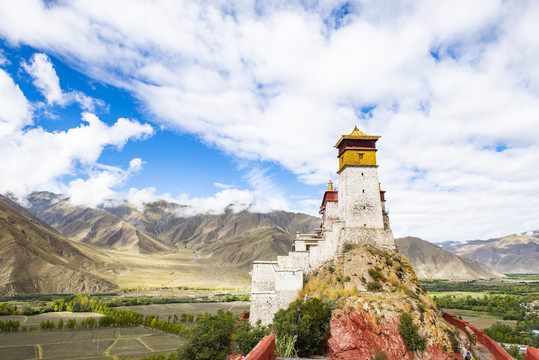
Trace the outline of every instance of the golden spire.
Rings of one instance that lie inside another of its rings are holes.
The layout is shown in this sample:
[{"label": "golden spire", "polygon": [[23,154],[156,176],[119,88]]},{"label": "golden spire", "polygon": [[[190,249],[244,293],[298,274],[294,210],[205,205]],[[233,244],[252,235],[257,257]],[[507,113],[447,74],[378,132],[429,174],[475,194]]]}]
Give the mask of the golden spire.
[{"label": "golden spire", "polygon": [[333,191],[333,185],[331,179],[328,184],[328,189],[329,191]]}]

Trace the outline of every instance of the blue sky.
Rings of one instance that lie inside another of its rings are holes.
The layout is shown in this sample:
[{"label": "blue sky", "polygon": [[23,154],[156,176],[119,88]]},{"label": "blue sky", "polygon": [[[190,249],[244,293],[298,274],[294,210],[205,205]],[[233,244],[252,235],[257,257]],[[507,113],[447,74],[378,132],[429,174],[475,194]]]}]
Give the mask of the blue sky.
[{"label": "blue sky", "polygon": [[365,133],[383,135],[378,144],[379,178],[387,194],[393,230],[397,236],[414,235],[433,241],[486,238],[539,228],[537,197],[539,191],[539,71],[536,65],[539,57],[539,6],[536,2],[473,1],[316,1],[312,2],[160,1],[55,1],[24,0],[0,3],[0,193],[23,197],[34,189],[67,193],[75,203],[97,206],[106,199],[126,199],[138,205],[161,198],[192,205],[193,211],[219,213],[231,202],[239,209],[250,203],[252,211],[286,210],[307,212],[315,215],[328,179],[337,183],[335,141],[357,124]]}]

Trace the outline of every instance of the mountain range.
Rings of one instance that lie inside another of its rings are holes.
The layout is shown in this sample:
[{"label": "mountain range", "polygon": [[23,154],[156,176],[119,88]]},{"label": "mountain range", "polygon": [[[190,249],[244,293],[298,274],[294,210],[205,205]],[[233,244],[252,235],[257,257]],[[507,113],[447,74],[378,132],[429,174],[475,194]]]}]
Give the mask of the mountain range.
[{"label": "mountain range", "polygon": [[109,203],[99,209],[71,205],[68,199],[62,199],[56,194],[45,192],[34,192],[28,198],[30,211],[68,238],[101,247],[143,253],[151,253],[173,251],[179,247],[192,249],[202,257],[209,258],[221,266],[247,270],[253,261],[260,258],[273,259],[290,251],[295,232],[310,232],[321,224],[319,219],[305,214],[277,211],[264,214],[245,211],[237,213],[229,209],[220,215],[204,214],[184,216],[181,211],[185,206],[162,200],[146,204],[140,209],[126,202]]},{"label": "mountain range", "polygon": [[[222,214],[201,214],[188,216],[187,206],[162,200],[146,204],[140,208],[125,202],[111,201],[96,209],[73,205],[64,196],[47,192],[35,192],[26,199],[24,207],[2,196],[0,239],[2,250],[0,257],[0,294],[48,292],[107,291],[119,286],[130,276],[129,284],[138,284],[152,277],[153,284],[183,283],[188,278],[201,278],[211,273],[216,282],[225,273],[246,277],[253,260],[258,259],[271,260],[290,251],[295,232],[308,233],[320,226],[320,219],[304,214],[276,211],[264,214],[245,211],[239,212],[228,209]],[[500,277],[502,272],[539,272],[537,261],[538,234],[532,233],[482,241],[474,241],[467,243],[447,242],[443,248],[417,238],[396,239],[399,251],[408,257],[418,276],[427,278],[472,279]],[[152,271],[143,270],[144,266],[153,266]],[[166,271],[177,265],[174,271]]]},{"label": "mountain range", "polygon": [[487,240],[475,240],[460,244],[446,246],[443,248],[459,256],[479,261],[501,272],[508,273],[539,273],[539,231],[531,231],[523,234],[513,234],[499,238],[495,238]]}]

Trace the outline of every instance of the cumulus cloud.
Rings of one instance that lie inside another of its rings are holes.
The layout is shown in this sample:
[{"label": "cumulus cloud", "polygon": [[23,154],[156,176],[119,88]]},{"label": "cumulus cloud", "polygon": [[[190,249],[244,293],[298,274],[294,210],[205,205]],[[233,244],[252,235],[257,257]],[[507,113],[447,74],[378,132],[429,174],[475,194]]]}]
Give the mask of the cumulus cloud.
[{"label": "cumulus cloud", "polygon": [[33,77],[33,83],[45,98],[48,105],[56,105],[65,106],[75,102],[79,103],[82,109],[90,111],[94,111],[96,106],[104,106],[105,104],[102,100],[93,98],[75,90],[68,92],[63,92],[60,86],[60,81],[52,63],[47,55],[42,53],[35,53],[32,57],[29,63],[23,62],[22,65],[26,72]]},{"label": "cumulus cloud", "polygon": [[141,170],[142,166],[142,162],[140,158],[135,158],[130,161],[127,171],[117,167],[98,165],[89,172],[87,180],[79,178],[70,182],[63,192],[69,197],[70,202],[76,205],[83,205],[91,207],[96,207],[104,202],[105,200],[117,197],[117,193],[113,189],[123,185],[131,175],[135,174]]},{"label": "cumulus cloud", "polygon": [[[463,1],[358,1],[346,2],[320,1],[305,7],[302,2],[185,2],[173,5],[168,2],[77,1],[47,5],[37,0],[3,2],[0,18],[0,34],[11,44],[27,44],[66,59],[70,64],[95,79],[130,91],[156,118],[160,125],[194,134],[207,143],[241,159],[276,162],[308,184],[324,184],[329,178],[335,180],[336,160],[332,146],[341,134],[350,132],[355,122],[366,133],[381,134],[378,156],[382,186],[387,189],[393,227],[397,234],[415,234],[435,241],[450,238],[485,237],[539,227],[536,216],[539,209],[530,199],[538,197],[539,188],[532,180],[538,178],[539,146],[539,71],[535,60],[539,55],[539,41],[529,34],[539,33],[539,4],[535,2],[506,2],[499,0]],[[254,194],[257,188],[246,191],[228,187],[207,199],[185,199],[203,208],[218,207],[236,195],[243,203],[259,197],[275,206],[291,206],[278,196],[269,198]]]},{"label": "cumulus cloud", "polygon": [[24,126],[32,124],[32,112],[30,104],[20,89],[18,85],[16,85],[10,76],[4,70],[0,69],[0,137],[7,137],[21,130]]},{"label": "cumulus cloud", "polygon": [[[83,171],[89,172],[87,181],[79,178],[72,181],[66,191],[76,203],[95,204],[96,199],[103,199],[112,194],[111,188],[123,183],[129,175],[141,170],[142,162],[139,158],[131,160],[127,171],[98,164],[99,157],[105,147],[112,146],[121,149],[128,140],[141,140],[153,134],[153,127],[134,120],[119,118],[113,125],[108,125],[91,113],[82,113],[82,122],[79,126],[63,131],[49,132],[40,127],[33,126],[31,106],[20,89],[6,72],[0,69],[0,151],[1,155],[0,160],[0,193],[10,192],[19,198],[34,190],[43,189],[55,191],[62,190],[61,176],[78,176]],[[93,201],[90,197],[95,197]]]}]

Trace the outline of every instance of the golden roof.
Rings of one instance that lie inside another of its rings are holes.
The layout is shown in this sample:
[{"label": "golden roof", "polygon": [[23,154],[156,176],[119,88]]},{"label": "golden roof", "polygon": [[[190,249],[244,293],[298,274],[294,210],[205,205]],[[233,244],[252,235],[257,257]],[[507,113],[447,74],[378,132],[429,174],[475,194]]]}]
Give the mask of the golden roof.
[{"label": "golden roof", "polygon": [[344,140],[348,139],[361,140],[376,140],[380,138],[381,136],[374,135],[376,136],[367,135],[361,131],[355,126],[353,131],[350,134],[346,135],[342,135],[334,147],[339,147],[340,143]]}]

